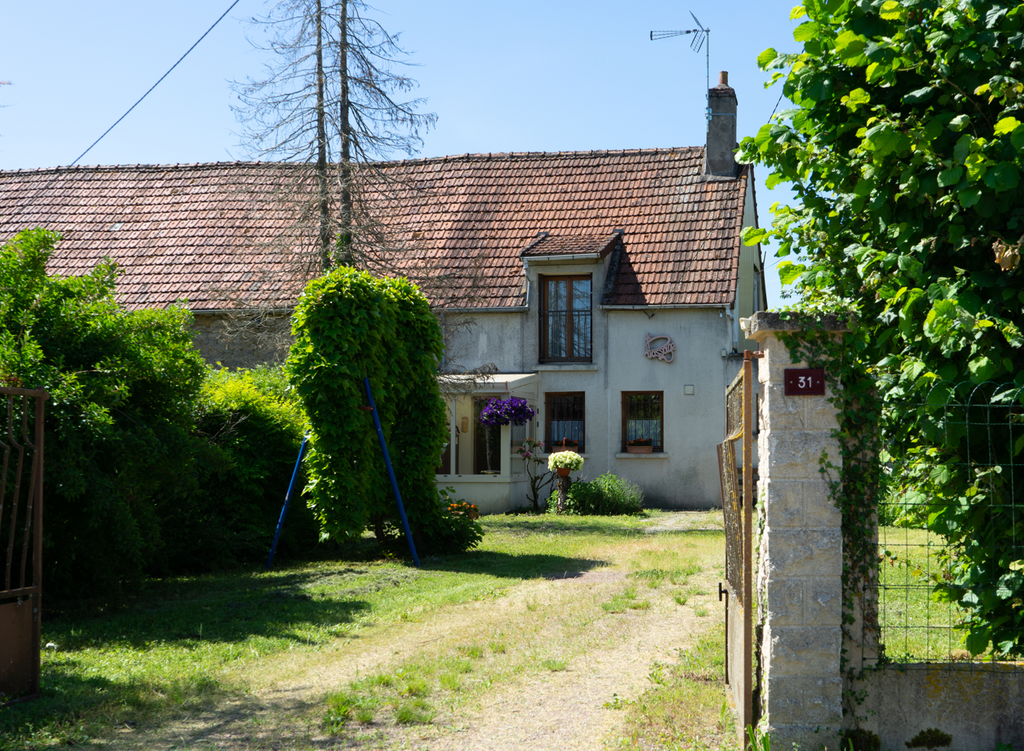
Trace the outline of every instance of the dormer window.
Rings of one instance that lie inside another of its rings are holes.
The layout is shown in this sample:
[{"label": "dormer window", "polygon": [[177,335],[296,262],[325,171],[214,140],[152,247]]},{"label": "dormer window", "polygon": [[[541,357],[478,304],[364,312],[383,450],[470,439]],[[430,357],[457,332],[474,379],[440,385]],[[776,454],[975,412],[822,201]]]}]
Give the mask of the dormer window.
[{"label": "dormer window", "polygon": [[540,276],[540,362],[572,361],[589,363],[592,359],[592,284],[590,275],[580,276]]}]

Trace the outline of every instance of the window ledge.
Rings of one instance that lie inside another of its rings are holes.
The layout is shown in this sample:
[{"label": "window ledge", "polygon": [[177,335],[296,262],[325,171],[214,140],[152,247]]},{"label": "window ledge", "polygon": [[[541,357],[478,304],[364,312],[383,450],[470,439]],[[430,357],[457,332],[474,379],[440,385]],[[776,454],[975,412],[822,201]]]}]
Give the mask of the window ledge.
[{"label": "window ledge", "polygon": [[667,452],[653,452],[648,454],[636,453],[615,453],[615,459],[638,459],[643,460],[662,459],[662,460],[671,458]]},{"label": "window ledge", "polygon": [[580,363],[568,362],[566,363],[544,363],[533,366],[533,370],[538,371],[568,371],[595,372],[599,370],[598,366],[593,363]]}]

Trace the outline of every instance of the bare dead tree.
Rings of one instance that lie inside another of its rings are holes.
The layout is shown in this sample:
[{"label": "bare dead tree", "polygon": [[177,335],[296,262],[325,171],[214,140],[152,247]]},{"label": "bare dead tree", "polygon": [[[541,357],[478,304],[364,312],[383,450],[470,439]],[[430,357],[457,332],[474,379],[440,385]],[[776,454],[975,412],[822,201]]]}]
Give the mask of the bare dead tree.
[{"label": "bare dead tree", "polygon": [[[365,250],[386,244],[382,231],[371,222],[372,212],[360,204],[360,188],[356,176],[361,169],[363,180],[375,162],[399,154],[412,157],[422,144],[421,134],[434,125],[436,114],[420,112],[424,99],[403,97],[416,87],[416,82],[398,71],[408,63],[398,37],[366,15],[370,8],[361,0],[280,0],[265,17],[254,19],[254,24],[268,32],[264,42],[253,42],[255,47],[275,54],[263,77],[235,85],[241,104],[237,111],[256,157],[301,163],[309,167],[309,180],[298,179],[292,188],[299,218],[316,225],[316,270],[321,273],[336,265],[358,265]],[[382,172],[371,177],[377,185],[376,200],[381,196],[380,184],[387,179]]]}]

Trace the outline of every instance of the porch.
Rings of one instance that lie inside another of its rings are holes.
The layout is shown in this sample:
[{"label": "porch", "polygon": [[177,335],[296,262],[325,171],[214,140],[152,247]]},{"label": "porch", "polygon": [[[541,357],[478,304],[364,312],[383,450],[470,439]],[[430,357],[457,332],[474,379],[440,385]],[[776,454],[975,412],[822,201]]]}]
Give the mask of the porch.
[{"label": "porch", "polygon": [[524,399],[537,411],[540,374],[499,373],[455,383],[445,396],[448,402],[449,440],[439,466],[436,479],[439,488],[453,488],[456,499],[477,505],[482,514],[498,514],[527,506],[529,485],[525,462],[518,454],[524,440],[537,436],[538,420],[536,416],[523,426],[486,426],[480,422],[480,412],[492,398],[506,399],[513,396]]}]

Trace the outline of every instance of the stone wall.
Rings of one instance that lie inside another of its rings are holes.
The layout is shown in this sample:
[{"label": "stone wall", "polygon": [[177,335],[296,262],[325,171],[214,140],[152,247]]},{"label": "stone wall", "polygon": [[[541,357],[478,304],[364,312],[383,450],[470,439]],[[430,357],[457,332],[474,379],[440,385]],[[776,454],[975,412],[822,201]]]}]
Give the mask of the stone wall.
[{"label": "stone wall", "polygon": [[[778,336],[783,332],[798,333],[802,326],[765,312],[743,320],[744,330],[760,344],[759,516],[761,529],[756,590],[763,622],[761,649],[762,695],[760,729],[770,735],[772,747],[839,750],[842,730],[857,727],[877,734],[881,751],[902,751],[922,730],[937,729],[952,736],[951,748],[957,751],[996,751],[999,743],[1024,749],[1024,663],[891,664],[862,669],[861,655],[874,655],[876,647],[855,623],[844,638],[842,623],[842,517],[831,499],[818,463],[824,451],[837,467],[841,459],[832,432],[837,426],[834,409],[826,396],[787,396],[784,392],[784,370],[807,365],[793,362]],[[855,698],[846,705],[854,712],[843,715],[844,697]]]},{"label": "stone wall", "polygon": [[291,312],[257,313],[239,312],[235,313],[200,313],[194,315],[193,339],[196,347],[210,365],[220,365],[231,368],[250,367],[266,363],[274,364],[283,362],[293,341],[291,333]]},{"label": "stone wall", "polygon": [[834,411],[826,396],[785,396],[783,378],[785,368],[807,366],[793,362],[777,335],[787,324],[762,313],[742,321],[748,336],[758,341],[763,353],[758,372],[760,386],[759,425],[759,569],[755,588],[764,622],[760,647],[762,658],[762,729],[769,733],[773,744],[788,749],[794,742],[804,749],[837,748],[842,722],[843,683],[840,670],[842,642],[842,542],[840,513],[828,496],[828,485],[818,468],[823,449],[838,461],[838,448],[831,434],[837,425]]}]

